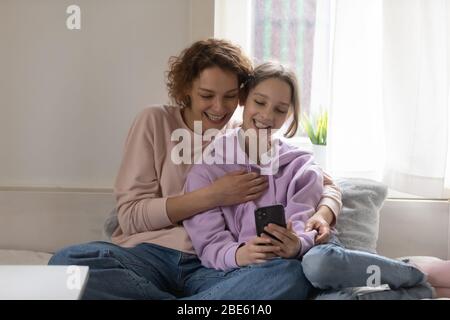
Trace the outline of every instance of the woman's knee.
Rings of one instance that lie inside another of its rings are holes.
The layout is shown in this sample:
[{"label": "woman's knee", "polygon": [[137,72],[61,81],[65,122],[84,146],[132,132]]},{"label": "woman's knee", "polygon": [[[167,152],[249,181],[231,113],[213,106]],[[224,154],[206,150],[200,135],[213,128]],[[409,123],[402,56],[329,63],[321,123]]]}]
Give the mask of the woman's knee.
[{"label": "woman's knee", "polygon": [[95,258],[99,258],[103,253],[108,252],[114,251],[116,247],[114,244],[106,242],[102,242],[92,242],[83,244],[73,245],[64,248],[56,252],[50,259],[48,263],[50,265],[86,265],[86,262],[88,259],[95,260]]},{"label": "woman's knee", "polygon": [[307,298],[312,288],[311,284],[306,278],[303,272],[301,262],[296,259],[283,259],[274,259],[262,264],[256,264],[246,267],[242,273],[238,271],[234,276],[245,277],[246,287],[260,288],[255,293],[258,299],[293,299],[298,300]]},{"label": "woman's knee", "polygon": [[273,262],[271,269],[272,274],[271,279],[277,283],[284,291],[285,298],[290,299],[306,299],[309,295],[312,288],[311,284],[305,276],[302,265],[301,261],[294,259],[278,259]]},{"label": "woman's knee", "polygon": [[287,283],[291,283],[293,284],[297,283],[307,281],[304,273],[302,264],[300,260],[294,259],[279,259],[281,260],[278,265],[278,268],[275,270],[280,276],[286,278],[283,280]]},{"label": "woman's knee", "polygon": [[266,262],[262,264],[255,264],[245,267],[246,272],[251,272],[255,280],[253,281],[264,281],[289,282],[289,283],[295,279],[304,278],[301,261],[294,259],[283,259],[274,259]]}]

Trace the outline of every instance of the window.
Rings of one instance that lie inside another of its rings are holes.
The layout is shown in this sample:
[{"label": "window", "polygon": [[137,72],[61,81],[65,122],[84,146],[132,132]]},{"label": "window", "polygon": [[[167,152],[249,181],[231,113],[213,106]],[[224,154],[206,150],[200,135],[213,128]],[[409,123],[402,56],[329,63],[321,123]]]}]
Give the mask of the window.
[{"label": "window", "polygon": [[[431,198],[448,198],[450,181],[450,171],[448,127],[450,120],[448,103],[449,99],[448,73],[449,57],[445,48],[448,37],[448,11],[444,1],[422,1],[416,6],[409,6],[406,2],[374,1],[298,0],[225,0],[229,3],[239,3],[246,9],[229,11],[228,28],[234,28],[236,35],[228,34],[230,40],[240,39],[251,56],[258,62],[275,59],[295,70],[299,78],[302,110],[314,115],[321,109],[329,110],[327,158],[329,165],[327,171],[335,177],[362,177],[385,181],[388,186],[401,192],[396,197],[406,197],[405,193]],[[304,148],[307,137],[295,137],[293,142]]]},{"label": "window", "polygon": [[[328,0],[215,0],[215,29],[214,33],[216,37],[228,39],[242,47],[246,53],[254,59],[255,63],[271,60],[276,60],[286,65],[297,73],[300,89],[301,111],[311,115],[316,115],[319,111],[329,108],[330,84],[331,12],[332,1]],[[301,129],[298,132],[299,139],[294,143],[301,143],[304,148],[310,143]]]},{"label": "window", "polygon": [[252,29],[251,54],[256,63],[272,60],[278,61],[290,68],[296,73],[299,80],[301,92],[301,104],[303,112],[309,113],[311,102],[311,93],[313,61],[316,18],[316,0],[252,0]]}]

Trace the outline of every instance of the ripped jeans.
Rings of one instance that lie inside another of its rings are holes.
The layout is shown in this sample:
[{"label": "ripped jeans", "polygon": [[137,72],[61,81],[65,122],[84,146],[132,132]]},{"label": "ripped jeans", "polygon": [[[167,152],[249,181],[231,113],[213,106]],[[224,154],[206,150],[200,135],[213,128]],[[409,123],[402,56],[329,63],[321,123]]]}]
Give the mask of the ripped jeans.
[{"label": "ripped jeans", "polygon": [[[405,262],[362,251],[345,249],[334,235],[329,243],[315,246],[304,255],[302,263],[304,273],[314,287],[321,290],[317,299],[414,299],[431,298],[433,294],[431,286],[427,284],[425,274],[415,267]],[[389,285],[388,290],[367,290],[369,295],[364,294],[359,287],[372,287],[381,285]]]}]

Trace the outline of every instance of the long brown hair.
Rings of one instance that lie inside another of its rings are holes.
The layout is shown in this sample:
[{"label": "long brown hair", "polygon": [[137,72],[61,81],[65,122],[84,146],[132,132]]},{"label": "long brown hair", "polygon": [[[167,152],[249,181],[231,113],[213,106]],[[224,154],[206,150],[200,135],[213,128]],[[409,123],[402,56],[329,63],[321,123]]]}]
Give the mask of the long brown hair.
[{"label": "long brown hair", "polygon": [[204,69],[216,66],[226,71],[230,71],[236,74],[239,88],[247,80],[253,69],[251,61],[242,51],[239,47],[228,41],[224,40],[210,38],[210,39],[198,41],[194,43],[189,47],[182,51],[179,56],[172,56],[169,60],[169,70],[167,73],[167,79],[166,83],[169,95],[174,103],[182,107],[189,107],[191,102],[187,92],[192,86],[193,81],[197,78]]},{"label": "long brown hair", "polygon": [[298,129],[300,109],[300,105],[298,81],[295,73],[279,63],[275,62],[266,62],[257,66],[242,90],[242,97],[241,104],[245,104],[245,100],[246,100],[250,91],[263,81],[268,79],[275,78],[279,79],[287,83],[291,89],[291,100],[293,121],[291,123],[284,136],[289,138],[294,136]]}]

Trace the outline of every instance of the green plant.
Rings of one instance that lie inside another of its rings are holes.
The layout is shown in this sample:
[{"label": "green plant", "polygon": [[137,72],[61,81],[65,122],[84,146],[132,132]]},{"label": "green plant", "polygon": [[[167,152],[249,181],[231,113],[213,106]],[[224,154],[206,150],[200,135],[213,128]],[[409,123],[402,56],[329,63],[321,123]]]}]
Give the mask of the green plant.
[{"label": "green plant", "polygon": [[325,111],[321,112],[318,117],[314,117],[313,121],[304,113],[301,118],[301,123],[304,129],[308,135],[312,143],[316,145],[327,145],[327,135],[328,117],[328,113],[325,109]]}]

